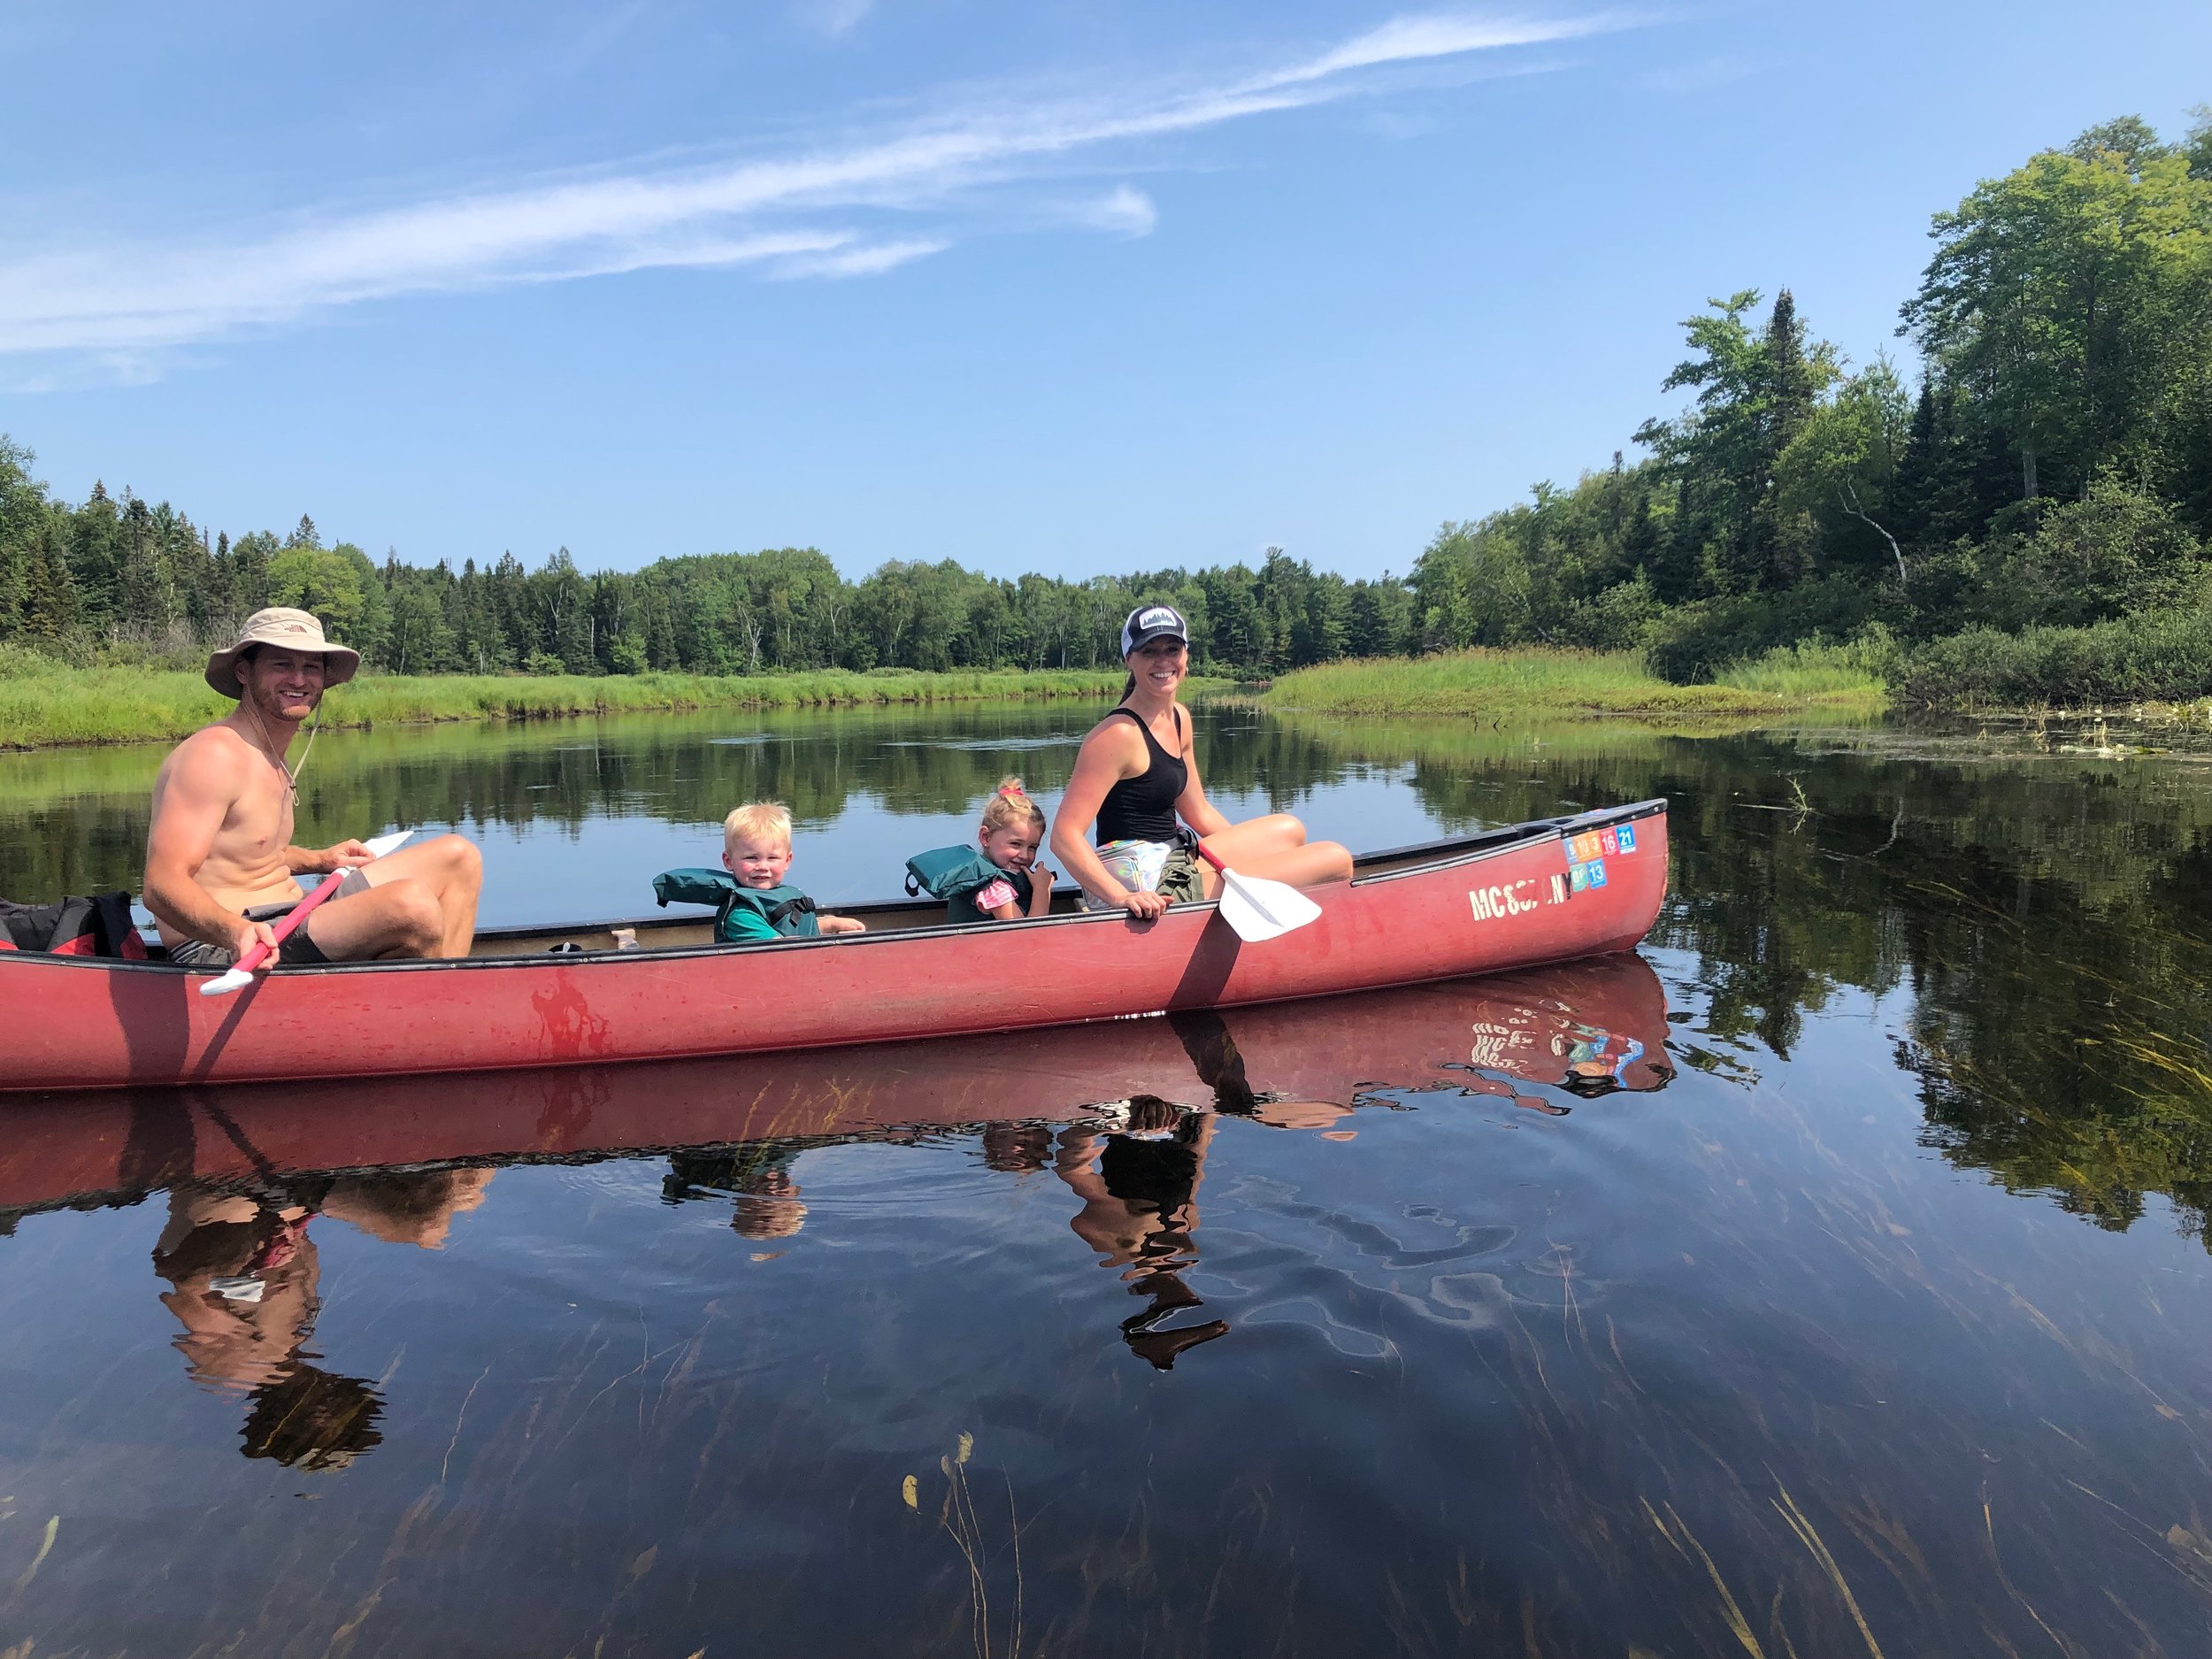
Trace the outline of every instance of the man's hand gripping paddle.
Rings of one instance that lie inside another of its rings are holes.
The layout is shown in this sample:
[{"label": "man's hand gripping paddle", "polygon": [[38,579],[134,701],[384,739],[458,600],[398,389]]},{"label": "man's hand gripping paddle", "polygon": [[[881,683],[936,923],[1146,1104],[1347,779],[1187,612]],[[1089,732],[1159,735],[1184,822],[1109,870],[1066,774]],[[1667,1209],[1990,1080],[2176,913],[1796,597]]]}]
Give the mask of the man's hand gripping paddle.
[{"label": "man's hand gripping paddle", "polygon": [[1296,887],[1271,879],[1244,876],[1229,869],[1202,841],[1197,845],[1197,852],[1220,873],[1224,885],[1218,902],[1219,914],[1241,940],[1253,943],[1268,941],[1307,925],[1320,917],[1320,908]]},{"label": "man's hand gripping paddle", "polygon": [[[229,970],[198,987],[203,996],[224,996],[252,982],[255,970],[271,955],[271,946],[257,944]],[[289,911],[273,932],[278,947],[301,926],[315,908],[335,893],[347,872],[333,871]],[[364,841],[374,860],[394,851],[415,833],[411,828]]]}]

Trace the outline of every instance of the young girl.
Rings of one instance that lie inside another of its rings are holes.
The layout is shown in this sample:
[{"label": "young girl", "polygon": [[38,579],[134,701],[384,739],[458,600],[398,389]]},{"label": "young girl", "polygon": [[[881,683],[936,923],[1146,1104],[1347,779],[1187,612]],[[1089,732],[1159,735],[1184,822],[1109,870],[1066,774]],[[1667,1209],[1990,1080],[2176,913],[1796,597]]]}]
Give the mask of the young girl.
[{"label": "young girl", "polygon": [[1046,833],[1046,815],[1026,794],[1018,777],[1005,778],[983,810],[976,848],[945,848],[910,859],[910,891],[926,890],[948,901],[948,921],[954,923],[1018,919],[1048,914],[1055,873],[1034,862]]}]

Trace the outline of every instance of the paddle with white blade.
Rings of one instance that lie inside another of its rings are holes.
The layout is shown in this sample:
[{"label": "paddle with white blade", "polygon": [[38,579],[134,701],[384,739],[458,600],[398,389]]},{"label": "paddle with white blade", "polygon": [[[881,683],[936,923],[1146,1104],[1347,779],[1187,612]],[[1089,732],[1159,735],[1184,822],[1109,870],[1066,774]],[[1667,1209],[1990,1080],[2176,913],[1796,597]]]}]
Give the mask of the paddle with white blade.
[{"label": "paddle with white blade", "polygon": [[[229,970],[199,986],[199,994],[204,996],[224,996],[252,982],[256,968],[271,955],[272,946],[257,943]],[[292,933],[296,932],[317,906],[334,895],[347,871],[333,871],[286,915],[273,932],[278,948]],[[412,829],[396,832],[364,842],[373,860],[394,851],[415,833]]]},{"label": "paddle with white blade", "polygon": [[1200,841],[1196,851],[1220,873],[1224,885],[1218,902],[1219,914],[1243,941],[1262,943],[1303,926],[1320,917],[1320,907],[1296,888],[1277,880],[1242,875],[1228,868],[1217,856]]}]

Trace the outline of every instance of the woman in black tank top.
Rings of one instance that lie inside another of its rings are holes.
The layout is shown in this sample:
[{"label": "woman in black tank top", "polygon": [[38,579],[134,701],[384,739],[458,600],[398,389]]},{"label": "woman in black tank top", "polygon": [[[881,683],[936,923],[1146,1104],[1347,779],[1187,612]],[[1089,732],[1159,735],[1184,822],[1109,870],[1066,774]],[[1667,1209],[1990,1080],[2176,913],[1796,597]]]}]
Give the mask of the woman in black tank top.
[{"label": "woman in black tank top", "polygon": [[[1122,909],[1138,921],[1157,917],[1171,902],[1215,897],[1219,891],[1219,876],[1180,845],[1179,821],[1204,840],[1206,846],[1238,872],[1309,886],[1350,877],[1351,856],[1334,842],[1307,842],[1303,823],[1290,814],[1275,814],[1233,825],[1203,797],[1189,717],[1176,700],[1188,669],[1187,631],[1180,614],[1163,603],[1133,611],[1122,630],[1123,655],[1132,675],[1122,703],[1086,736],[1054,823],[1051,846],[1085,890],[1087,909]],[[1096,849],[1085,838],[1095,825]]]}]

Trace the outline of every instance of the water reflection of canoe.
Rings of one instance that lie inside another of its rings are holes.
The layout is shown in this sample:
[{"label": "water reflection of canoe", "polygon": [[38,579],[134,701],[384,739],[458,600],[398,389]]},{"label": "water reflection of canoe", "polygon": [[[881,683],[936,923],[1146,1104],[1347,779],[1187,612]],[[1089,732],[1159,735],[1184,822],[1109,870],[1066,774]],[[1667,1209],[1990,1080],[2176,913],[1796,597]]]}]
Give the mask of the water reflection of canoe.
[{"label": "water reflection of canoe", "polygon": [[893,1129],[1081,1120],[1104,1103],[1141,1096],[1295,1125],[1323,1126],[1377,1090],[1450,1087],[1558,1111],[1557,1096],[1524,1097],[1520,1085],[1591,1094],[1659,1088],[1671,1076],[1663,987],[1640,956],[1621,954],[1520,972],[1356,995],[1327,1002],[1196,1011],[1025,1033],[750,1056],[507,1071],[478,1077],[332,1080],[282,1087],[197,1087],[54,1094],[11,1103],[0,1165],[0,1214],[125,1196],[188,1181],[250,1182],[293,1173],[562,1159],[771,1140],[852,1137]]},{"label": "water reflection of canoe", "polygon": [[[1664,802],[1652,801],[1362,858],[1352,883],[1315,890],[1323,915],[1293,937],[1244,946],[1209,905],[1179,906],[1151,925],[1064,911],[1030,922],[949,929],[938,902],[843,907],[869,924],[864,937],[715,947],[696,916],[636,923],[640,949],[618,952],[607,926],[487,932],[467,960],[284,967],[227,1000],[197,996],[198,975],[166,964],[0,953],[0,1002],[14,1010],[4,1088],[27,1090],[434,1073],[764,1052],[1040,1027],[1155,1011],[1232,1007],[1427,981],[1630,949],[1653,926],[1663,893],[1668,854]],[[584,954],[545,955],[565,942]]]}]

